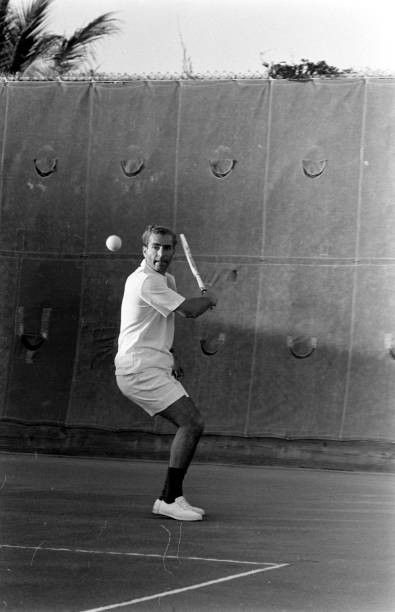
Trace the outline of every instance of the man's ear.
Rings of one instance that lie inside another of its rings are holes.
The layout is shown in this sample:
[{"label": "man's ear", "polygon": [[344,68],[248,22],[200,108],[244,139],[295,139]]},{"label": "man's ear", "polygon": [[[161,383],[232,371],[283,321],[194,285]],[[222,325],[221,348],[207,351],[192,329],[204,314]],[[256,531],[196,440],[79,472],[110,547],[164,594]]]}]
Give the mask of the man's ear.
[{"label": "man's ear", "polygon": [[147,249],[147,246],[145,245],[143,245],[142,250],[144,258],[146,253]]}]

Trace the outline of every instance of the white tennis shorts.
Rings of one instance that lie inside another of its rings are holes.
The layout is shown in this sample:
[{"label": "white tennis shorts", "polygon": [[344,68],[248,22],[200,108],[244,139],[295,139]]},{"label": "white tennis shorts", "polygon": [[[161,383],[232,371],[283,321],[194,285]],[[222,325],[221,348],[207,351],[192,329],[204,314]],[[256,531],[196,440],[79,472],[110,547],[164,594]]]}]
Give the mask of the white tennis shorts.
[{"label": "white tennis shorts", "polygon": [[116,379],[118,387],[123,395],[145,410],[150,416],[154,416],[167,408],[176,401],[184,396],[190,397],[181,383],[175,379],[170,370],[155,368],[149,368],[142,372],[122,374],[116,373]]}]

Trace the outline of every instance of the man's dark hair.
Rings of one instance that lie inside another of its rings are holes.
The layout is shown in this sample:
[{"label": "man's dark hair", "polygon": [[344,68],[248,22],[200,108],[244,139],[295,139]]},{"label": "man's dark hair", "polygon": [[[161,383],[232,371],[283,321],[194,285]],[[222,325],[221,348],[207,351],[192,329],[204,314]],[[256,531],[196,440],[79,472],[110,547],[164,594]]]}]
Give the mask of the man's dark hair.
[{"label": "man's dark hair", "polygon": [[173,240],[173,247],[175,247],[177,243],[177,238],[176,233],[172,230],[166,227],[158,225],[152,224],[154,225],[148,225],[144,231],[142,235],[142,242],[144,246],[147,246],[151,235],[152,234],[171,235]]}]

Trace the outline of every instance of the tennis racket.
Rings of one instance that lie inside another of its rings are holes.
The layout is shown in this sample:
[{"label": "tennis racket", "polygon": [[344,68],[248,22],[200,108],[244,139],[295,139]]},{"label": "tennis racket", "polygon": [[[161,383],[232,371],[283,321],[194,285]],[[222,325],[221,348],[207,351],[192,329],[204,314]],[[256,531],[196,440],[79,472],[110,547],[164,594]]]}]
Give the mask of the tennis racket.
[{"label": "tennis racket", "polygon": [[207,289],[205,284],[201,277],[195,261],[193,257],[188,243],[186,238],[184,234],[180,234],[181,243],[184,251],[185,256],[189,265],[191,271],[196,280],[200,290],[202,294],[206,293]]}]

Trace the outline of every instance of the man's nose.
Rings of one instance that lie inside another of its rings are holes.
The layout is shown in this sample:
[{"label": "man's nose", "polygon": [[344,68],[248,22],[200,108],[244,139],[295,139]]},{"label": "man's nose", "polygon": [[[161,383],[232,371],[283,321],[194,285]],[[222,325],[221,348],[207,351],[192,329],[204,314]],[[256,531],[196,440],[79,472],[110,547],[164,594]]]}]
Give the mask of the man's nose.
[{"label": "man's nose", "polygon": [[164,249],[162,245],[161,247],[158,248],[158,256],[161,257],[162,257],[164,253]]}]

